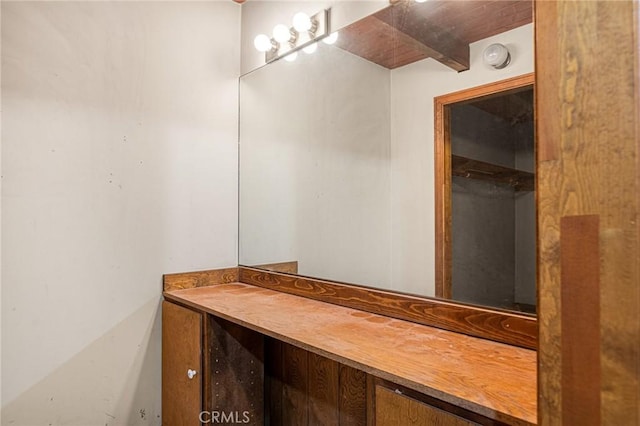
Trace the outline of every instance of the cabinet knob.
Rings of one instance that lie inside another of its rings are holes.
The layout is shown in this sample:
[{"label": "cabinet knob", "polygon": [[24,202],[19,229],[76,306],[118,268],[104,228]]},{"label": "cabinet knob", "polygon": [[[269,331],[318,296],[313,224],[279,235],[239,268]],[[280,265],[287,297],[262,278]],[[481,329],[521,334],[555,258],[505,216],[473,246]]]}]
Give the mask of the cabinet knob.
[{"label": "cabinet knob", "polygon": [[187,375],[189,379],[193,379],[193,377],[198,373],[195,370],[189,369],[188,368]]}]

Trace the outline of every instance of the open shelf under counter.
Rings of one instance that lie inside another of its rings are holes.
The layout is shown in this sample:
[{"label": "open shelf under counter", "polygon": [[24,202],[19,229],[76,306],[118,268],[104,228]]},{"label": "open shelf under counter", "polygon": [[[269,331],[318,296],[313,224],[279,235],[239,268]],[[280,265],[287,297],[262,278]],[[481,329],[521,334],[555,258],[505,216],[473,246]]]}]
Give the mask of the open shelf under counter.
[{"label": "open shelf under counter", "polygon": [[165,291],[164,295],[166,299],[227,320],[252,330],[422,393],[498,421],[510,424],[536,424],[536,351],[529,350],[418,324],[238,282],[203,287]]}]

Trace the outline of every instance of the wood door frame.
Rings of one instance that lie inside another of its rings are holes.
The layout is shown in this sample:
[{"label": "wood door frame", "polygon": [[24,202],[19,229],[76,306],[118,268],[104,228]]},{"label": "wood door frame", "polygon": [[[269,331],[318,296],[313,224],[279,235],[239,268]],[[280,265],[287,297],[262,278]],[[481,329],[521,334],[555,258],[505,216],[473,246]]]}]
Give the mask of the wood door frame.
[{"label": "wood door frame", "polygon": [[528,86],[534,86],[535,80],[534,72],[519,76],[444,95],[434,98],[435,124],[435,228],[435,296],[439,298],[452,299],[452,283],[451,279],[452,259],[451,226],[451,155],[449,106],[452,104],[471,100],[475,98],[499,94],[503,92]]}]

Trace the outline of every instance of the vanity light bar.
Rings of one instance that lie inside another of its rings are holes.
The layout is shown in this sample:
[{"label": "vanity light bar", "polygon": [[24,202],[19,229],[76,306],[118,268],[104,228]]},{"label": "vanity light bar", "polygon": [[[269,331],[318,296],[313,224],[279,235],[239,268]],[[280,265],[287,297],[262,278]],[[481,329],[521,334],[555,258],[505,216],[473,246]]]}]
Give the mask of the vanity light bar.
[{"label": "vanity light bar", "polygon": [[298,32],[293,26],[289,29],[290,37],[288,41],[278,42],[272,38],[271,41],[272,48],[265,52],[265,63],[270,63],[282,57],[304,48],[328,36],[329,34],[330,9],[326,9],[310,17],[311,25],[310,29],[306,31],[302,31]]}]

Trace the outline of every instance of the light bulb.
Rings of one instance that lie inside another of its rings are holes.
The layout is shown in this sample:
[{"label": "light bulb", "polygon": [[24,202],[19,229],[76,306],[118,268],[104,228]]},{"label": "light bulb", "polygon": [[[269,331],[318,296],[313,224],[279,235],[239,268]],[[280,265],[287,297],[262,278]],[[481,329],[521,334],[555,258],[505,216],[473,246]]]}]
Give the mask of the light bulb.
[{"label": "light bulb", "polygon": [[297,56],[297,52],[293,52],[283,58],[288,62],[292,62],[296,60]]},{"label": "light bulb", "polygon": [[305,53],[310,54],[314,53],[317,49],[318,48],[317,43],[313,43],[303,48],[303,50]]},{"label": "light bulb", "polygon": [[300,32],[304,32],[308,31],[313,27],[312,22],[310,18],[305,12],[299,12],[294,15],[293,20],[293,26],[296,31]]},{"label": "light bulb", "polygon": [[507,48],[503,44],[495,43],[490,45],[484,50],[483,54],[483,58],[485,63],[497,69],[500,69],[505,67],[509,64],[510,60],[510,54]]},{"label": "light bulb", "polygon": [[417,4],[418,3],[423,3],[427,1],[428,0],[415,0]]},{"label": "light bulb", "polygon": [[257,50],[261,52],[266,52],[272,49],[272,45],[271,40],[268,36],[263,34],[260,34],[254,38],[254,45]]},{"label": "light bulb", "polygon": [[323,39],[323,42],[329,45],[331,45],[335,43],[337,41],[338,37],[338,32],[335,32]]},{"label": "light bulb", "polygon": [[282,43],[289,41],[291,39],[291,35],[290,30],[286,25],[282,24],[279,24],[274,27],[273,32],[273,37],[277,42]]}]

